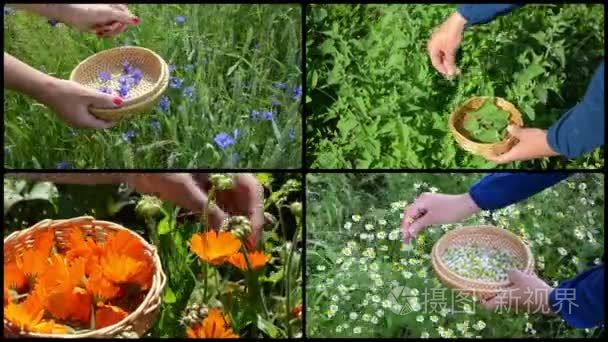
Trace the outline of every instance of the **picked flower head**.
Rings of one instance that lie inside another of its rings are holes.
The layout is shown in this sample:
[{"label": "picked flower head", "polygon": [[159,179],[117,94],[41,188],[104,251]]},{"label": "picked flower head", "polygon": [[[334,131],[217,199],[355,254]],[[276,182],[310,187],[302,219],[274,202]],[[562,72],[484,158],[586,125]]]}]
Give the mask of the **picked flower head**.
[{"label": "picked flower head", "polygon": [[180,24],[180,25],[185,23],[185,17],[181,15],[179,16],[177,16],[175,20],[176,24]]},{"label": "picked flower head", "polygon": [[105,71],[101,71],[100,73],[99,71],[98,77],[101,82],[108,82],[112,80],[112,76],[109,72]]},{"label": "picked flower head", "polygon": [[169,87],[173,89],[179,89],[182,87],[183,83],[183,79],[182,79],[175,77],[171,77],[169,83]]}]

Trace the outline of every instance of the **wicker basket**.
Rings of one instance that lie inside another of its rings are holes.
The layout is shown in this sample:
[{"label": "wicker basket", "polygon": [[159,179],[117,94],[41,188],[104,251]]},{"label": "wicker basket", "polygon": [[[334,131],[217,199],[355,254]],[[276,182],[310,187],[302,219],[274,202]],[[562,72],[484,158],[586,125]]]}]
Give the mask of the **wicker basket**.
[{"label": "wicker basket", "polygon": [[496,143],[479,143],[471,140],[463,126],[466,114],[480,108],[483,103],[487,100],[492,100],[496,106],[506,111],[510,114],[510,123],[519,126],[523,126],[523,119],[521,113],[514,105],[500,97],[473,97],[468,100],[460,107],[449,116],[449,128],[457,143],[465,150],[469,152],[483,157],[487,159],[487,156],[498,155],[505,153],[517,142],[517,138],[510,136],[507,132],[507,139]]},{"label": "wicker basket", "polygon": [[5,319],[4,324],[4,337],[32,337],[71,338],[112,338],[123,332],[132,332],[142,337],[151,326],[159,312],[163,290],[166,283],[166,277],[163,271],[158,254],[155,248],[138,235],[120,225],[105,221],[100,221],[88,216],[63,220],[44,220],[27,229],[15,232],[4,239],[4,263],[14,261],[16,255],[33,245],[34,233],[52,228],[55,233],[55,243],[59,250],[66,247],[70,229],[77,227],[81,228],[88,236],[92,236],[97,243],[105,241],[108,233],[126,230],[139,239],[152,259],[156,270],[153,278],[152,285],[140,306],[121,321],[113,325],[92,331],[76,334],[45,334],[26,332],[21,332],[20,329]]},{"label": "wicker basket", "polygon": [[[90,108],[91,113],[102,119],[110,121],[117,121],[148,110],[159,98],[167,88],[169,80],[169,69],[167,64],[159,55],[148,49],[139,47],[120,47],[100,52],[82,61],[71,73],[70,80],[80,83],[86,86],[98,89],[104,84],[113,89],[119,87],[115,77],[122,74],[122,62],[128,61],[142,70],[143,77],[138,85],[129,92],[129,96],[120,108]],[[107,84],[99,82],[98,76],[101,71],[107,71],[113,76],[113,80]]]},{"label": "wicker basket", "polygon": [[452,288],[464,295],[476,297],[480,299],[486,299],[494,296],[503,289],[510,285],[510,281],[498,282],[489,282],[466,278],[459,275],[452,271],[446,266],[441,258],[447,248],[453,245],[463,245],[474,243],[489,247],[509,251],[523,266],[522,271],[530,273],[534,270],[534,262],[532,253],[528,246],[518,237],[514,234],[504,229],[491,226],[477,226],[475,227],[463,227],[450,231],[442,236],[435,244],[432,249],[431,256],[432,265],[440,281],[448,287]]}]

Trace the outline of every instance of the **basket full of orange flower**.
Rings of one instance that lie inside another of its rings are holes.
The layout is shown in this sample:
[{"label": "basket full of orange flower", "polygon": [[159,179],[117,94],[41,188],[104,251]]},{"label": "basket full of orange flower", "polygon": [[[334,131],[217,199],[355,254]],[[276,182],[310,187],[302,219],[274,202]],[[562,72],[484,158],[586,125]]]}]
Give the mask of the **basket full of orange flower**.
[{"label": "basket full of orange flower", "polygon": [[4,240],[4,336],[71,338],[140,337],[149,329],[158,313],[162,292],[166,281],[156,249],[134,232],[115,223],[96,220],[91,217],[86,216],[65,220],[44,220],[25,230],[14,232]]}]

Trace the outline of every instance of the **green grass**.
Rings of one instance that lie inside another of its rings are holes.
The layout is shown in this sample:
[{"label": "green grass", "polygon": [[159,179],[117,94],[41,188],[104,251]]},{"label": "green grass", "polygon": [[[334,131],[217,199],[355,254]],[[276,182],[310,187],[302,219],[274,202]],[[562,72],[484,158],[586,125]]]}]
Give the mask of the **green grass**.
[{"label": "green grass", "polygon": [[[603,329],[572,329],[558,318],[550,318],[540,315],[485,310],[471,300],[452,295],[436,278],[429,257],[431,248],[444,232],[465,225],[487,224],[503,227],[525,239],[533,252],[537,275],[550,285],[569,279],[601,260],[604,250],[604,180],[602,174],[578,174],[522,202],[500,210],[480,213],[461,223],[433,226],[420,235],[410,248],[402,249],[400,226],[403,207],[414,200],[418,194],[428,191],[456,194],[467,191],[472,184],[481,178],[481,174],[310,174],[307,179],[307,230],[306,267],[307,337],[369,337],[418,338],[422,336],[440,337],[440,327],[446,337],[519,338],[598,337]],[[391,291],[399,286],[418,290],[418,296],[411,292],[410,297],[417,297],[421,311],[392,312],[390,304],[398,303],[407,311],[404,297],[391,301]],[[361,238],[363,234],[374,233],[376,238],[370,242]],[[441,307],[451,308],[454,299],[454,312],[440,314]],[[480,321],[486,325],[477,331],[474,326]],[[373,251],[375,256],[364,256],[364,250]],[[361,221],[355,222],[352,215],[361,215]],[[382,231],[386,236],[382,241],[377,238]],[[567,254],[561,256],[559,248],[564,248]],[[374,227],[370,232],[365,227],[368,223]],[[355,319],[350,318],[351,311],[358,315]],[[345,249],[350,245],[351,256]]]},{"label": "green grass", "polygon": [[[145,47],[157,52],[170,64],[176,65],[177,69],[173,75],[184,79],[184,87],[194,86],[197,95],[191,103],[183,99],[181,90],[168,89],[167,94],[171,101],[170,114],[163,114],[158,108],[104,131],[72,130],[45,107],[25,96],[11,91],[6,92],[4,101],[5,145],[5,167],[10,168],[54,168],[62,161],[74,168],[204,168],[220,167],[241,168],[298,168],[301,164],[301,128],[300,101],[293,98],[293,89],[301,84],[301,7],[297,5],[133,5],[129,9],[143,21],[115,39],[99,39],[93,34],[84,34],[60,24],[53,29],[45,20],[20,11],[4,17],[5,51],[38,69],[65,80],[80,61],[97,52],[126,44]],[[235,128],[241,131],[236,144],[222,152],[212,140],[220,132],[232,133]],[[251,120],[251,110],[270,111],[273,96],[282,104],[274,110],[274,121]],[[122,140],[122,133],[133,130],[137,136],[129,142]],[[182,14],[187,19],[183,25],[176,24],[175,17]],[[280,90],[273,86],[275,82],[287,83],[287,90]],[[194,71],[185,71],[184,66],[194,64]],[[160,129],[153,128],[157,121]]]},{"label": "green grass", "polygon": [[[261,249],[273,259],[248,282],[240,270],[225,264],[218,267],[207,266],[207,282],[203,274],[204,265],[190,250],[188,243],[192,235],[205,229],[201,223],[199,215],[185,215],[188,211],[181,210],[166,202],[161,205],[166,213],[152,219],[139,216],[136,207],[142,196],[122,187],[110,186],[57,185],[42,182],[35,183],[5,178],[4,238],[13,232],[29,227],[43,219],[62,219],[90,215],[98,219],[117,223],[127,227],[143,237],[157,248],[167,280],[159,313],[145,337],[176,338],[185,337],[185,328],[179,321],[188,305],[196,304],[216,307],[221,304],[223,311],[230,316],[232,330],[241,337],[256,338],[278,338],[297,337],[302,335],[302,319],[294,315],[294,308],[302,305],[302,226],[301,215],[291,209],[291,203],[302,201],[300,188],[301,175],[284,173],[280,174],[257,174],[258,179],[264,186],[266,195],[264,204],[265,212],[275,218],[264,227]],[[250,286],[258,285],[262,296],[249,296]],[[14,200],[17,193],[19,201]]]},{"label": "green grass", "polygon": [[[546,129],[571,107],[581,100],[593,73],[604,56],[604,9],[602,5],[528,5],[485,25],[474,26],[466,30],[456,61],[462,72],[461,76],[451,81],[444,79],[431,65],[426,46],[433,29],[455,10],[455,5],[408,4],[404,5],[340,5],[309,5],[307,15],[307,99],[307,161],[315,168],[495,168],[495,164],[464,151],[455,142],[448,128],[448,116],[472,96],[499,96],[514,104],[522,113],[525,126]],[[603,168],[603,147],[598,149],[575,160],[555,158],[513,163],[501,167],[512,168]]]}]

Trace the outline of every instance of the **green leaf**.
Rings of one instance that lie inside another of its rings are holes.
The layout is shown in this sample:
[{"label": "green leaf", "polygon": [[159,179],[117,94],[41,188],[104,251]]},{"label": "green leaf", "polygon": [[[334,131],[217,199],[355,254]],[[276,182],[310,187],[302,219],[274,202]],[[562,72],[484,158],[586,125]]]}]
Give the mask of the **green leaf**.
[{"label": "green leaf", "polygon": [[167,234],[171,232],[175,229],[175,221],[174,221],[167,215],[159,222],[158,227],[158,231],[159,235],[163,235]]},{"label": "green leaf", "polygon": [[168,304],[176,303],[177,299],[174,292],[172,291],[171,287],[167,286],[164,292],[163,301]]},{"label": "green leaf", "polygon": [[257,318],[257,328],[259,329],[266,334],[271,338],[279,338],[280,332],[279,328],[277,327],[271,322],[265,319],[260,315],[258,313]]}]

